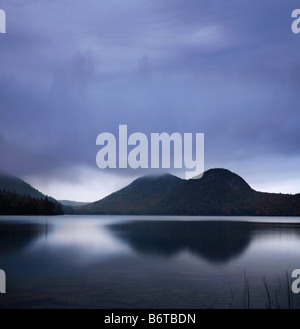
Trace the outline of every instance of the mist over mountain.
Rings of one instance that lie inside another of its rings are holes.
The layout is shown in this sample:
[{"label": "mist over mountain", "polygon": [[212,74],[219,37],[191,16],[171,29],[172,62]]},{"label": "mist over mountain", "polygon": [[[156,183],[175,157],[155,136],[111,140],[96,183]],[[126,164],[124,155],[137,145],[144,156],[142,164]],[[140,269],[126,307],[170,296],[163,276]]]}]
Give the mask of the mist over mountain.
[{"label": "mist over mountain", "polygon": [[54,199],[43,194],[21,179],[17,177],[8,174],[0,173],[0,215],[58,215],[64,213],[61,204]]},{"label": "mist over mountain", "polygon": [[80,213],[107,214],[130,215],[204,215],[222,216],[226,215],[269,216],[300,216],[300,194],[292,195],[260,192],[253,190],[245,180],[238,175],[226,169],[211,169],[206,171],[201,179],[184,180],[169,174],[161,176],[146,176],[137,179],[126,187],[98,201],[78,208]]},{"label": "mist over mountain", "polygon": [[34,198],[45,198],[45,195],[43,194],[21,179],[17,177],[8,174],[2,173],[0,173],[0,190],[18,194],[23,195],[30,196]]},{"label": "mist over mountain", "polygon": [[58,202],[60,202],[63,206],[72,207],[76,207],[85,205],[89,202],[81,202],[69,200],[58,200]]},{"label": "mist over mountain", "polygon": [[184,180],[170,174],[140,177],[127,186],[96,202],[87,204],[70,201],[62,201],[63,205],[54,199],[46,196],[21,179],[10,175],[0,173],[0,214],[11,215],[42,215],[71,214],[96,214],[119,215],[151,215],[216,216],[300,216],[300,194],[295,195],[259,192],[252,189],[242,177],[226,169],[211,169],[206,171],[201,179]]},{"label": "mist over mountain", "polygon": [[159,176],[148,176],[140,177],[124,188],[114,193],[113,193],[101,200],[79,208],[80,210],[97,213],[129,214],[135,214],[152,213],[157,204],[162,201],[165,196],[171,193],[173,189],[182,184],[183,180],[170,174],[167,174]]}]

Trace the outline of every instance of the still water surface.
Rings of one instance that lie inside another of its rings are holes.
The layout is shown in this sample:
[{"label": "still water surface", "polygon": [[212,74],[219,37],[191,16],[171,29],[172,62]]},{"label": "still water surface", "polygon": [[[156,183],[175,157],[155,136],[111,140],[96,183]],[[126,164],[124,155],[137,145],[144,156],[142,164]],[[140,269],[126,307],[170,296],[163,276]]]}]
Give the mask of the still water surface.
[{"label": "still water surface", "polygon": [[[177,308],[244,308],[289,307],[300,308],[300,296],[291,293],[292,299],[289,304],[290,283],[287,282],[286,273],[300,267],[300,217],[186,217],[132,216],[88,216],[22,217],[0,216],[0,269],[5,270],[7,278],[7,294],[0,294],[0,308]],[[265,277],[271,300],[269,304],[262,277]],[[245,289],[245,276],[250,289]]]}]

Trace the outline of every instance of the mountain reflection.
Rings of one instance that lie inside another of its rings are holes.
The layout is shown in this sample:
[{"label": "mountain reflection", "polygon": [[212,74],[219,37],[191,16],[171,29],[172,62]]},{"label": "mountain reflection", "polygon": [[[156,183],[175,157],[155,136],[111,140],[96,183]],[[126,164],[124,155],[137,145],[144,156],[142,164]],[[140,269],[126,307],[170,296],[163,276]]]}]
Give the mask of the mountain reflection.
[{"label": "mountain reflection", "polygon": [[182,222],[176,221],[136,221],[107,226],[115,236],[123,240],[138,252],[145,254],[155,254],[169,257],[182,251],[186,250],[212,263],[225,263],[242,255],[247,249],[254,237],[258,235],[273,235],[291,232],[299,234],[300,230],[299,226],[294,224],[284,224],[243,222],[225,221],[198,221],[200,222],[186,221]]},{"label": "mountain reflection", "polygon": [[47,224],[35,223],[20,223],[5,221],[0,221],[0,254],[7,254],[7,253],[23,249],[24,248],[35,240],[42,235],[48,233],[49,228]]}]

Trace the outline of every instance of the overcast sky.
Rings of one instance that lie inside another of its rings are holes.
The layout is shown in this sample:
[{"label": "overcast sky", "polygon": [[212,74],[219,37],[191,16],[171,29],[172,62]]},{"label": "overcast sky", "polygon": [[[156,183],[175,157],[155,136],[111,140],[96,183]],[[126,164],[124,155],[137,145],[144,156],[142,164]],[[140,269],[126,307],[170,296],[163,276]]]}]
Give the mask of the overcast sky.
[{"label": "overcast sky", "polygon": [[141,173],[132,170],[104,171],[96,167],[96,155],[99,149],[95,139],[99,133],[107,131],[117,135],[119,124],[127,124],[129,132],[181,132],[205,133],[205,168],[222,167],[238,173],[254,188],[262,191],[300,193],[300,34],[293,34],[291,12],[300,6],[296,0],[100,0],[1,0],[0,7],[7,12],[7,34],[0,34],[0,170],[14,174],[28,181],[42,192],[58,199],[70,199],[80,201],[94,201],[126,185]]}]

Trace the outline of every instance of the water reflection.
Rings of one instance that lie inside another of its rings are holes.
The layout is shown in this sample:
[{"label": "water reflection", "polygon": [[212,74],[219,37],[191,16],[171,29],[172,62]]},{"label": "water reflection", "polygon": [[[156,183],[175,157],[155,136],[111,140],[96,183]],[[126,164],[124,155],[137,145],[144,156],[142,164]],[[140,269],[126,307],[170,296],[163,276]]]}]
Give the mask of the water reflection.
[{"label": "water reflection", "polygon": [[[54,218],[45,217],[11,218],[0,218],[0,268],[6,270],[8,294],[0,296],[0,308],[49,307],[66,307],[66,303],[72,307],[121,308],[193,308],[228,307],[231,298],[227,285],[231,285],[234,296],[234,307],[243,307],[244,271],[249,275],[251,287],[251,307],[265,308],[266,292],[260,276],[265,274],[274,299],[279,282],[286,282],[285,272],[299,267],[300,233],[300,225],[296,223],[279,223],[285,219],[277,218],[275,223],[268,218],[256,218],[244,220],[243,218],[227,218],[215,220],[183,218],[177,221],[173,217],[163,218],[149,218],[133,216],[71,216],[59,216]],[[281,306],[286,307],[286,291],[283,285],[278,294]]]},{"label": "water reflection", "polygon": [[76,261],[80,263],[99,260],[116,255],[123,255],[134,251],[145,256],[152,255],[167,257],[171,257],[185,251],[209,262],[223,264],[242,256],[255,240],[275,248],[279,241],[286,241],[288,249],[291,245],[291,241],[300,241],[300,225],[296,223],[281,223],[221,220],[209,221],[205,220],[201,221],[155,220],[145,220],[138,218],[133,219],[113,218],[111,220],[87,217],[69,220],[48,219],[37,219],[15,221],[5,220],[0,220],[0,255],[8,254],[12,252],[18,252],[31,245],[31,251],[46,253],[46,247],[48,258],[52,253],[54,258]]},{"label": "water reflection", "polygon": [[126,242],[136,251],[146,255],[159,255],[167,257],[177,254],[182,251],[187,251],[204,259],[210,262],[217,263],[225,263],[242,255],[247,249],[254,238],[263,237],[273,237],[278,234],[282,237],[288,237],[291,235],[300,235],[300,226],[296,224],[262,223],[248,222],[213,221],[189,222],[169,221],[165,222],[161,221],[131,221],[133,222],[121,223],[108,226],[112,233],[120,239]]},{"label": "water reflection", "polygon": [[0,221],[0,254],[6,254],[24,249],[27,246],[43,235],[47,237],[47,236],[51,230],[47,222],[43,223],[15,222],[8,221]]},{"label": "water reflection", "polygon": [[[87,263],[102,259],[106,259],[115,255],[125,254],[128,250],[127,244],[123,243],[118,239],[113,237],[105,228],[104,224],[97,221],[85,220],[87,221],[72,222],[56,225],[54,231],[49,237],[46,244],[48,253],[48,255],[51,253],[55,255],[60,254],[56,259],[62,258],[65,262],[69,262],[86,265]],[[40,249],[44,242],[40,240],[34,246],[35,249]]]}]

